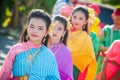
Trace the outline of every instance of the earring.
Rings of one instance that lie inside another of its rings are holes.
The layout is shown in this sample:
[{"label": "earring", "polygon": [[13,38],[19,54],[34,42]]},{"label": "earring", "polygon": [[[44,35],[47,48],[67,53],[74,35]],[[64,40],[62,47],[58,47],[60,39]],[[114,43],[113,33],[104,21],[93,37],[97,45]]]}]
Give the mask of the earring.
[{"label": "earring", "polygon": [[26,36],[26,40],[30,39],[29,38],[27,34]]},{"label": "earring", "polygon": [[82,28],[85,29],[86,26],[84,24]]},{"label": "earring", "polygon": [[61,42],[63,42],[64,38],[64,36],[61,37]]},{"label": "earring", "polygon": [[45,37],[44,35],[42,43],[43,42],[44,43],[46,39],[46,35]]},{"label": "earring", "polygon": [[43,44],[45,42],[46,38],[44,36],[43,40]]}]

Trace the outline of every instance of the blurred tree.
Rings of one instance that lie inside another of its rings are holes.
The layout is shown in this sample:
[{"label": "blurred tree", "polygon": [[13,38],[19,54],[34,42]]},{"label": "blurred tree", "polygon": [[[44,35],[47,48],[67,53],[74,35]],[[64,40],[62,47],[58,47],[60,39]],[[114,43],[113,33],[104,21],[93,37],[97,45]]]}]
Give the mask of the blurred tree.
[{"label": "blurred tree", "polygon": [[21,21],[23,22],[21,22],[23,26],[26,22],[26,18],[28,14],[31,9],[42,9],[49,13],[50,14],[51,14],[53,7],[56,1],[57,0],[48,0],[50,1],[46,0],[28,0],[30,1],[26,0],[22,0],[22,6],[23,4],[26,8],[23,15],[23,12],[22,14],[20,13],[23,17]]},{"label": "blurred tree", "polygon": [[[51,14],[53,7],[56,1],[57,0],[1,0],[0,5],[1,5],[0,10],[0,26],[4,27],[3,26],[2,24],[5,23],[4,25],[9,27],[12,28],[21,28],[24,23],[26,22],[26,18],[28,13],[31,9],[36,8],[42,9],[49,13],[50,14]],[[8,11],[12,13],[10,17],[9,15],[9,19],[7,19],[6,11],[6,9],[10,10]]]},{"label": "blurred tree", "polygon": [[101,3],[108,4],[109,4],[116,7],[119,6],[120,8],[120,0],[100,0],[103,2]]},{"label": "blurred tree", "polygon": [[[14,2],[13,2],[13,0],[1,0],[1,2],[0,2],[0,28],[2,28],[3,27],[3,23],[8,22],[11,20],[6,18],[8,18],[11,16],[11,13],[9,11],[12,10]],[[7,19],[7,20],[6,19]]]}]

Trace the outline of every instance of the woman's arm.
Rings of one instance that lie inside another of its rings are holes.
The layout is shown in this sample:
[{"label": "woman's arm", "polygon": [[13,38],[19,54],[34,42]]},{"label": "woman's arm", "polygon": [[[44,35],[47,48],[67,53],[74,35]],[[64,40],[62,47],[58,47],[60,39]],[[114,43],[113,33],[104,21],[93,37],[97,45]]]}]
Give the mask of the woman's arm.
[{"label": "woman's arm", "polygon": [[108,58],[106,56],[103,62],[103,64],[101,76],[101,80],[106,80],[106,76],[105,73],[108,61]]},{"label": "woman's arm", "polygon": [[100,51],[103,52],[107,51],[108,49],[108,47],[100,46]]},{"label": "woman's arm", "polygon": [[15,49],[11,48],[13,49],[9,49],[11,50],[9,51],[5,60],[1,68],[0,75],[0,80],[9,80],[11,76],[12,66],[13,68],[12,64],[13,66],[14,59],[14,55]]},{"label": "woman's arm", "polygon": [[120,76],[120,70],[117,72],[116,73],[112,78],[111,80],[118,80],[118,79]]}]

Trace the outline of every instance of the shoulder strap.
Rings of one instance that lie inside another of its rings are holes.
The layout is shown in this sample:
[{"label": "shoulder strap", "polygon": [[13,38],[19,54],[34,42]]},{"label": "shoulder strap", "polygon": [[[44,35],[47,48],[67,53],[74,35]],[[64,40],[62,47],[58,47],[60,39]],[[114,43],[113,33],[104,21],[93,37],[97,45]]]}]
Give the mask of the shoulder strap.
[{"label": "shoulder strap", "polygon": [[110,40],[112,44],[113,36],[113,26],[109,29],[111,29],[110,32]]}]

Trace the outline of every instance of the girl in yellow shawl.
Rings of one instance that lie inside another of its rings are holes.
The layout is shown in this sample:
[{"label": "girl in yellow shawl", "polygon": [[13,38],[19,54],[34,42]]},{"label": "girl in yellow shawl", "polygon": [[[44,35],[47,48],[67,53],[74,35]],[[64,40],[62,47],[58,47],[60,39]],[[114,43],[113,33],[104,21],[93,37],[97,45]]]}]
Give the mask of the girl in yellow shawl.
[{"label": "girl in yellow shawl", "polygon": [[78,6],[79,7],[75,7],[72,14],[71,19],[72,27],[69,33],[68,42],[68,44],[67,45],[70,50],[71,50],[72,54],[73,62],[74,66],[73,71],[74,80],[94,80],[96,72],[96,63],[93,47],[91,39],[88,33],[88,28],[87,24],[88,22],[89,14],[88,10],[84,7]]}]

